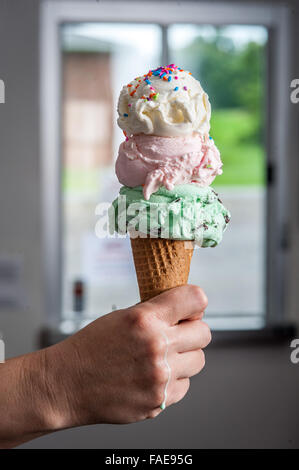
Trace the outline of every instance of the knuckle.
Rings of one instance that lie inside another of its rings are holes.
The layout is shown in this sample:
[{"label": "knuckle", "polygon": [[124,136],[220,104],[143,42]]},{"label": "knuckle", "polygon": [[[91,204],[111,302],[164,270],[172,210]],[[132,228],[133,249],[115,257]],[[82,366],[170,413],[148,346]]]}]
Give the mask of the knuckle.
[{"label": "knuckle", "polygon": [[208,304],[208,300],[207,296],[202,288],[198,286],[192,286],[193,291],[193,295],[196,297],[197,301],[200,305],[201,310],[205,310],[207,308]]},{"label": "knuckle", "polygon": [[211,341],[212,337],[211,331],[209,327],[206,323],[202,322],[202,326],[201,324],[202,330],[202,334],[204,342],[204,347],[208,345]]},{"label": "knuckle", "polygon": [[155,409],[154,409],[148,412],[147,419],[153,419],[155,418],[160,414],[161,410],[162,409],[157,408]]},{"label": "knuckle", "polygon": [[179,388],[174,396],[173,401],[173,403],[176,403],[183,399],[187,393],[190,387],[190,379],[188,378],[186,378]]},{"label": "knuckle", "polygon": [[152,386],[151,395],[151,401],[150,406],[151,404],[151,409],[159,408],[163,401],[164,397],[164,387],[161,385],[157,385],[153,387]]},{"label": "knuckle", "polygon": [[150,369],[150,381],[153,387],[153,388],[161,386],[167,382],[168,376],[168,371],[167,371],[165,366],[160,361],[156,361],[152,363],[152,367]]},{"label": "knuckle", "polygon": [[167,383],[168,377],[168,372],[166,368],[163,363],[159,362],[155,362],[149,369],[147,384],[148,382],[148,390],[150,390],[150,408],[156,408],[160,406],[163,401],[164,397],[165,384]]},{"label": "knuckle", "polygon": [[150,335],[147,341],[146,348],[147,346],[147,354],[149,358],[154,364],[159,363],[161,359],[165,349],[165,342],[163,338],[156,337],[152,335]]},{"label": "knuckle", "polygon": [[186,381],[183,393],[184,393],[183,396],[185,396],[188,391],[190,387],[190,379],[188,378],[187,377]]},{"label": "knuckle", "polygon": [[194,357],[194,359],[192,369],[192,373],[190,370],[190,377],[196,375],[201,372],[205,365],[205,355],[203,351],[203,350],[199,349]]},{"label": "knuckle", "polygon": [[128,320],[130,324],[131,328],[135,329],[139,331],[146,331],[149,329],[150,325],[150,319],[148,313],[144,308],[139,307],[137,308],[131,309],[128,313]]},{"label": "knuckle", "polygon": [[202,370],[205,366],[206,361],[205,356],[205,354],[203,350],[200,350],[200,361],[199,359],[200,370]]}]

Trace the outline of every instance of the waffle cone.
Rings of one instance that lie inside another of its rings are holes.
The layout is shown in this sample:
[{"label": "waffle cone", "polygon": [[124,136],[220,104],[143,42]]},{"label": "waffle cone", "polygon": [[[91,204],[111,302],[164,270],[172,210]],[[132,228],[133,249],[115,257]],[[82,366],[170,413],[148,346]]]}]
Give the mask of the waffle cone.
[{"label": "waffle cone", "polygon": [[138,237],[136,238],[131,238],[131,244],[141,301],[145,301],[169,289],[179,286],[187,284],[193,251],[193,246],[192,242],[179,240],[173,240],[158,238],[144,238]]}]

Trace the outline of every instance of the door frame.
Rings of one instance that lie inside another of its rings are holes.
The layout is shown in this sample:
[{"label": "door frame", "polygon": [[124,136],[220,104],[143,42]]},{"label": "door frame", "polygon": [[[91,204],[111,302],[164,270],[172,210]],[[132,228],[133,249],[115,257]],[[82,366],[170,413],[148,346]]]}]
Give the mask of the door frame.
[{"label": "door frame", "polygon": [[[59,37],[59,26],[67,22],[131,22],[156,23],[165,28],[174,23],[210,24],[221,25],[231,24],[262,25],[269,30],[267,74],[267,106],[266,110],[267,134],[267,161],[268,175],[272,177],[267,186],[266,295],[266,325],[282,324],[286,319],[287,298],[290,294],[289,289],[288,275],[290,268],[287,237],[291,215],[287,209],[289,188],[288,174],[291,163],[291,144],[288,133],[291,122],[289,91],[291,64],[291,56],[290,11],[285,5],[278,6],[222,2],[212,4],[208,2],[128,2],[106,1],[89,3],[85,1],[60,1],[46,0],[41,4],[40,29],[41,48],[40,58],[41,166],[42,196],[41,205],[43,232],[42,257],[43,261],[45,302],[44,306],[47,316],[47,322],[57,328],[61,320],[62,298],[62,192],[61,188],[62,166],[61,129],[61,56]],[[164,56],[168,55],[164,43]]]}]

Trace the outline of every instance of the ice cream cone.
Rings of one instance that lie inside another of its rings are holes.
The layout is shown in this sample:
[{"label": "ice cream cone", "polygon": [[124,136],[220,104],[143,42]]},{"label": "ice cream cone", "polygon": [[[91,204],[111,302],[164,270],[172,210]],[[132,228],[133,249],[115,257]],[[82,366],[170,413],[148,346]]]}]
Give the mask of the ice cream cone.
[{"label": "ice cream cone", "polygon": [[169,289],[186,284],[188,280],[190,265],[193,253],[193,243],[189,241],[164,239],[160,238],[146,238],[138,237],[136,238],[131,238],[131,243],[136,273],[138,282],[141,301],[146,301]]},{"label": "ice cream cone", "polygon": [[[219,151],[209,135],[211,111],[209,100],[199,81],[194,78],[191,73],[173,64],[150,70],[142,76],[134,78],[131,82],[123,86],[118,101],[118,125],[124,132],[125,140],[120,146],[115,168],[118,179],[122,186],[117,197],[109,209],[109,234],[116,232],[123,236],[126,232],[130,234],[132,248],[141,301],[145,301],[169,289],[186,284],[188,279],[194,243],[202,247],[214,247],[221,242],[223,233],[230,219],[230,213],[224,206],[217,194],[210,185],[216,176],[222,174],[222,163]],[[181,120],[182,115],[189,117]]]}]

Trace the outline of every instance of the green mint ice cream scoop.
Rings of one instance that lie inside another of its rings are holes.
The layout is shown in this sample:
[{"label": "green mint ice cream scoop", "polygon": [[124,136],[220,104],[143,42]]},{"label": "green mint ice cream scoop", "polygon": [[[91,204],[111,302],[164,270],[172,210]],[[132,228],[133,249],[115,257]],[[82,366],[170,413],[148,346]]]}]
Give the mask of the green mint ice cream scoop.
[{"label": "green mint ice cream scoop", "polygon": [[145,200],[143,196],[143,188],[139,186],[134,188],[123,186],[118,197],[113,202],[109,210],[109,230],[112,235],[115,231],[120,234],[131,233],[135,231],[153,238],[163,238],[175,240],[191,240],[203,247],[214,247],[221,242],[223,233],[230,219],[230,214],[220,200],[217,193],[210,187],[202,187],[195,183],[176,185],[172,191],[162,187],[156,192],[152,194],[149,200]]}]

